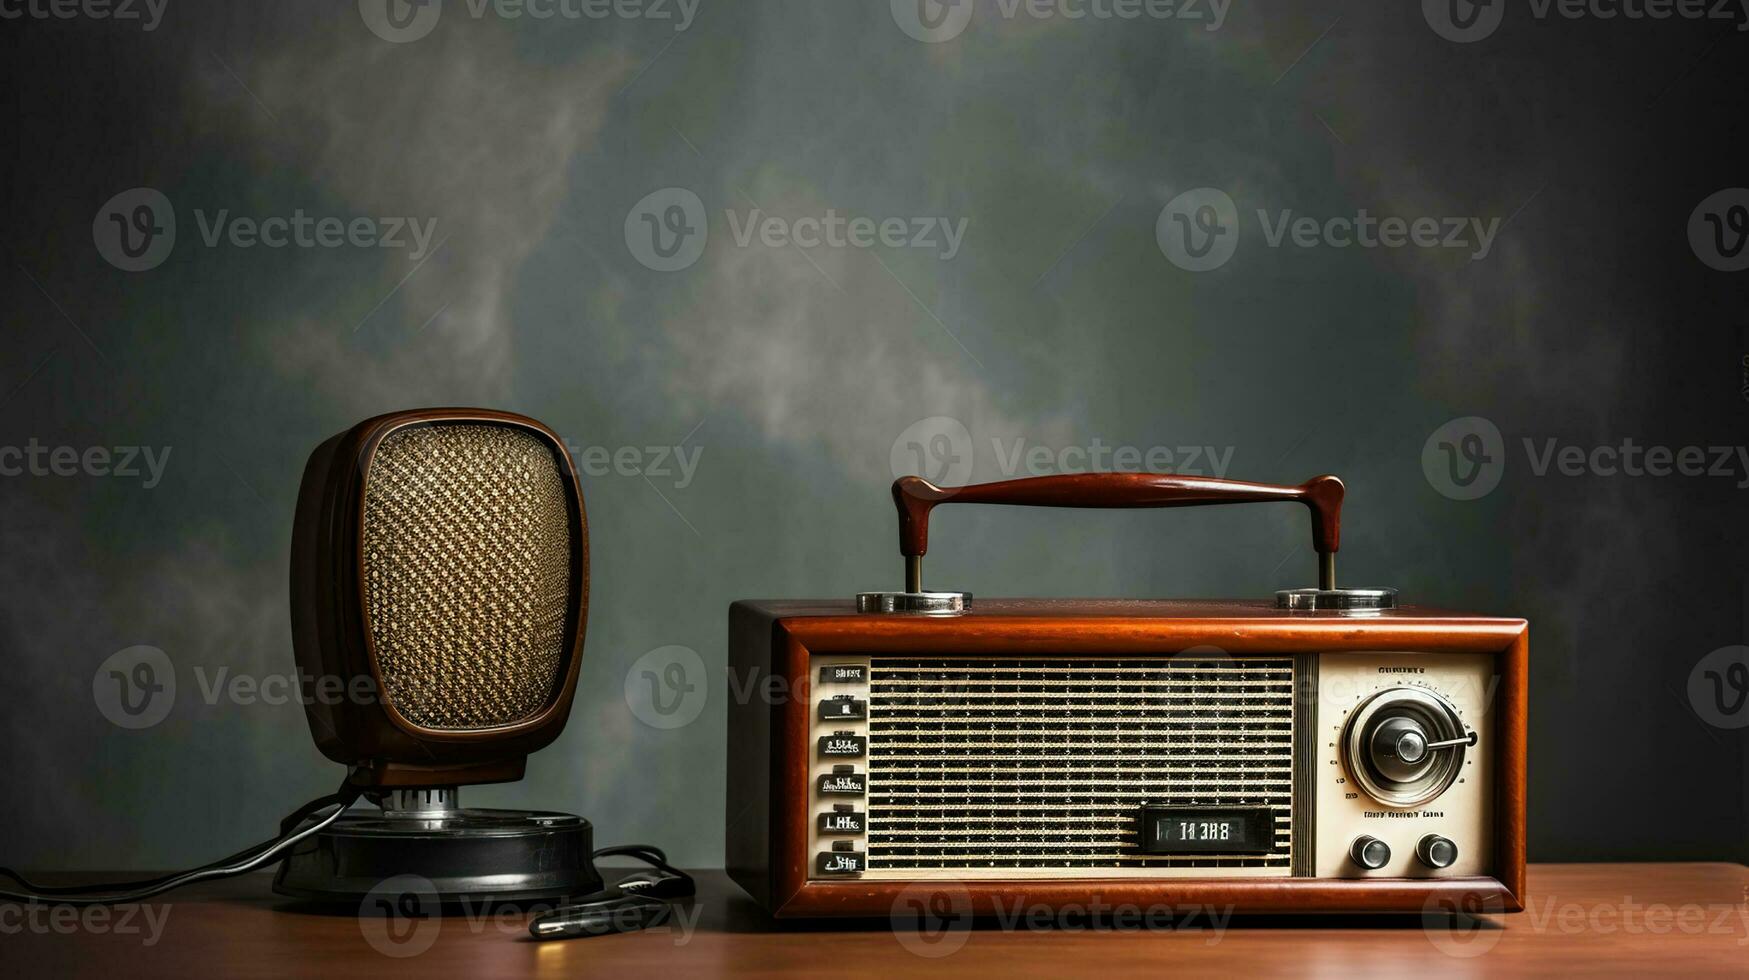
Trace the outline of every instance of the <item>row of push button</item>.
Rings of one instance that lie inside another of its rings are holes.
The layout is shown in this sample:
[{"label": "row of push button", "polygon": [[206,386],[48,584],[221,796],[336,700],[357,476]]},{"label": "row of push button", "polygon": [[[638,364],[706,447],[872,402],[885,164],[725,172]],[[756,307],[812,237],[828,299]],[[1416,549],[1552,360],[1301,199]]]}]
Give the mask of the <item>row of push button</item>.
[{"label": "row of push button", "polygon": [[[822,838],[829,836],[841,838],[832,841],[830,849],[821,851],[816,858],[815,873],[826,876],[856,875],[866,870],[866,855],[857,849],[857,838],[867,833],[866,813],[857,809],[855,803],[832,803],[831,810],[816,815],[816,834]],[[867,790],[866,777],[851,764],[834,764],[830,773],[818,777],[816,788],[819,797],[864,797]],[[849,729],[835,731],[818,739],[818,754],[823,759],[861,759],[867,755],[867,737]],[[818,719],[823,722],[866,721],[869,702],[852,694],[841,694],[822,699],[818,706]],[[866,684],[868,679],[867,664],[827,664],[820,668],[821,684]]]}]

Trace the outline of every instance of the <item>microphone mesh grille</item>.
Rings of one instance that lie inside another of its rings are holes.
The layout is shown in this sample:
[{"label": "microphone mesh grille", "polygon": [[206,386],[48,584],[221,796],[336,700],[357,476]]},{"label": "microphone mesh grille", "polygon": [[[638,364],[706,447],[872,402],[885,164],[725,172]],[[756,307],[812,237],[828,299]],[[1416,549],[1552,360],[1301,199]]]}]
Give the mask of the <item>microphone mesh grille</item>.
[{"label": "microphone mesh grille", "polygon": [[366,478],[362,532],[362,560],[366,621],[388,702],[411,723],[431,729],[472,730],[515,724],[538,714],[555,691],[569,641],[566,624],[572,562],[571,524],[565,480],[553,451],[540,439],[520,429],[500,425],[456,423],[405,426],[380,442]]}]

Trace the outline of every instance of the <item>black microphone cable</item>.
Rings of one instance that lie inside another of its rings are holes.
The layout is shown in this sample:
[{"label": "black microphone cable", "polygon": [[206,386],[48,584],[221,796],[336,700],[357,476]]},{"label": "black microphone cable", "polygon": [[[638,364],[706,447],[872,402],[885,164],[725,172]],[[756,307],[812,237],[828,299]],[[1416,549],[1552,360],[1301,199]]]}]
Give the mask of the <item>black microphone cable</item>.
[{"label": "black microphone cable", "polygon": [[[360,794],[359,789],[344,781],[338,791],[311,801],[281,820],[279,836],[203,866],[147,880],[53,887],[36,885],[11,868],[0,867],[0,875],[17,883],[23,891],[0,889],[0,900],[5,901],[78,907],[129,904],[199,881],[229,877],[246,873],[282,860],[291,847],[330,826],[343,815]],[[329,811],[307,826],[299,826],[323,811]]]},{"label": "black microphone cable", "polygon": [[538,940],[567,939],[631,932],[663,925],[669,921],[675,902],[691,898],[695,893],[695,881],[690,875],[668,863],[666,853],[660,848],[646,843],[603,847],[593,852],[593,857],[627,856],[637,858],[657,871],[636,873],[599,892],[573,900],[558,908],[537,916],[529,924],[529,934]]},{"label": "black microphone cable", "polygon": [[[22,890],[0,889],[0,901],[81,907],[131,904],[196,882],[231,877],[269,866],[284,858],[290,848],[335,823],[361,795],[361,790],[344,781],[339,790],[303,805],[281,821],[279,836],[200,867],[151,879],[66,886],[38,885],[11,868],[0,867],[0,877],[16,882]],[[599,848],[592,857],[631,856],[655,868],[655,873],[634,874],[613,887],[563,906],[531,922],[529,931],[538,938],[562,938],[630,931],[666,922],[673,901],[691,897],[696,889],[692,876],[668,863],[663,849],[643,843]]]}]

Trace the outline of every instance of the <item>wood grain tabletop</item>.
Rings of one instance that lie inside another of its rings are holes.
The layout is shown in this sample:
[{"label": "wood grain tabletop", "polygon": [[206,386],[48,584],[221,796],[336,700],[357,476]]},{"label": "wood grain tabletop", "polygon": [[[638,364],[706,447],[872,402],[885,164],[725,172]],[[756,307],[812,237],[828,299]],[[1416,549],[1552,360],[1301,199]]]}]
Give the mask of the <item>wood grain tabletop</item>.
[{"label": "wood grain tabletop", "polygon": [[1445,916],[1244,918],[1196,908],[1087,908],[1058,914],[1022,906],[976,925],[928,914],[929,895],[900,910],[894,920],[773,922],[718,871],[699,873],[700,895],[667,926],[652,931],[555,942],[530,941],[522,911],[468,908],[446,917],[406,918],[303,907],[272,895],[265,874],[196,886],[140,908],[96,911],[0,904],[0,958],[17,977],[317,976],[326,978],[452,975],[476,977],[631,975],[720,976],[748,974],[824,978],[860,976],[994,974],[1010,977],[1153,975],[1437,976],[1594,975],[1749,977],[1749,868],[1732,863],[1532,865],[1526,912],[1458,921]]}]

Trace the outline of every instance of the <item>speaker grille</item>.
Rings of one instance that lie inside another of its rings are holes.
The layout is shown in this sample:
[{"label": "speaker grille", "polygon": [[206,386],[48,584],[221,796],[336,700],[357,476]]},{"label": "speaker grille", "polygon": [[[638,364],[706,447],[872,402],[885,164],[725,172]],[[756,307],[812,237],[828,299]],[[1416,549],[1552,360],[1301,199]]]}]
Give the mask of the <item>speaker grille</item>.
[{"label": "speaker grille", "polygon": [[[924,660],[877,656],[870,665],[867,868],[872,872],[941,869],[1036,869],[1186,867],[1291,869],[1295,660],[1284,656],[1210,659]],[[1143,855],[1138,846],[1137,817],[1141,803],[1270,808],[1277,832],[1272,852],[1253,855]]]},{"label": "speaker grille", "polygon": [[377,447],[365,482],[361,556],[367,626],[388,701],[409,722],[429,729],[472,730],[515,724],[539,714],[559,684],[569,638],[566,628],[573,562],[567,482],[549,445],[524,430],[499,424],[415,424],[392,431]]}]

